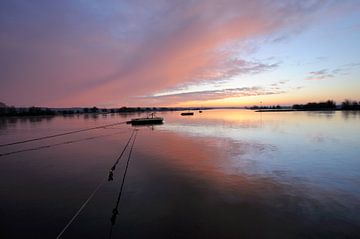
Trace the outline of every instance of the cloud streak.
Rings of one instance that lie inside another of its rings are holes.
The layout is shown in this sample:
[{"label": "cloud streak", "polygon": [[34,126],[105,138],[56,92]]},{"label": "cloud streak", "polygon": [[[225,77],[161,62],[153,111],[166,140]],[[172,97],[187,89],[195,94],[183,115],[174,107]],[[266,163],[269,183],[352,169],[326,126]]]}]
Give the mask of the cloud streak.
[{"label": "cloud streak", "polygon": [[215,100],[236,97],[256,96],[261,95],[268,95],[285,93],[286,91],[272,87],[267,89],[263,87],[256,86],[252,87],[230,88],[225,89],[215,90],[197,91],[181,93],[177,93],[161,95],[142,97],[156,102],[167,102],[171,104],[175,104],[177,102],[196,101],[200,101]]},{"label": "cloud streak", "polygon": [[329,72],[329,70],[327,69],[321,69],[323,70],[313,71],[309,72],[309,76],[305,79],[310,80],[321,80],[328,79],[334,77],[334,74]]},{"label": "cloud streak", "polygon": [[353,70],[360,67],[360,64],[358,63],[350,63],[341,66],[337,68],[331,69],[323,69],[309,72],[309,76],[305,79],[308,80],[320,80],[329,79],[339,75],[346,75]]}]

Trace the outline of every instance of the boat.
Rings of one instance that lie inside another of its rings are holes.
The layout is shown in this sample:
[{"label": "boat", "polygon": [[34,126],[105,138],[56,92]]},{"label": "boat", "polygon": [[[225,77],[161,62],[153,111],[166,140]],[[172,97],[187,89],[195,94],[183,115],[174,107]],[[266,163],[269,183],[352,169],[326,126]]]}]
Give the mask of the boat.
[{"label": "boat", "polygon": [[194,115],[194,113],[192,112],[183,112],[182,111],[181,116],[187,116]]},{"label": "boat", "polygon": [[200,110],[199,109],[199,113],[202,113],[204,111]]},{"label": "boat", "polygon": [[148,117],[142,118],[137,118],[131,119],[131,120],[126,122],[127,124],[138,125],[149,125],[162,124],[164,119],[161,117],[155,117],[155,115],[156,114],[152,113],[147,116]]}]

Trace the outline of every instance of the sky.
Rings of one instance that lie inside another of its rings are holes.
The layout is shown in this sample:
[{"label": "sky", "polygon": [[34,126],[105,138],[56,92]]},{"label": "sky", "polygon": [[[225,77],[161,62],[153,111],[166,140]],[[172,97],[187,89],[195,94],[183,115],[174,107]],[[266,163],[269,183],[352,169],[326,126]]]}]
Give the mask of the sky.
[{"label": "sky", "polygon": [[17,106],[77,107],[168,106],[227,106],[268,105],[287,105],[332,99],[339,103],[345,99],[360,100],[360,0],[352,0],[173,0],[106,0],[0,0],[0,102]]}]

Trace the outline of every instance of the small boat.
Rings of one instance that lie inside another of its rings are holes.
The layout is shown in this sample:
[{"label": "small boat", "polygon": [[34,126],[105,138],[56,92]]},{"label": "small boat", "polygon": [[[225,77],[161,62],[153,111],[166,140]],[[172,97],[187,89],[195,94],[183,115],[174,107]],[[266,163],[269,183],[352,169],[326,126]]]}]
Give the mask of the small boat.
[{"label": "small boat", "polygon": [[187,116],[194,115],[194,113],[192,112],[183,112],[182,111],[181,116]]},{"label": "small boat", "polygon": [[131,120],[126,122],[127,124],[138,125],[147,125],[162,124],[164,119],[161,117],[155,117],[155,115],[156,114],[152,113],[145,118],[137,118],[131,119]]},{"label": "small boat", "polygon": [[200,110],[199,109],[199,113],[202,113],[204,111]]}]

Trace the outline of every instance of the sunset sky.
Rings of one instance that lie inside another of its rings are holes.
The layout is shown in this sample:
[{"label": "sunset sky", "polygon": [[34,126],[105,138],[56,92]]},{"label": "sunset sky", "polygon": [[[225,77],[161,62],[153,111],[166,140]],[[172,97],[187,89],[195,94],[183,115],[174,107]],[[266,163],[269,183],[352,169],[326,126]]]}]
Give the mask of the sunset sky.
[{"label": "sunset sky", "polygon": [[182,0],[176,1],[154,0],[93,1],[87,0],[52,1],[46,0],[23,1],[17,0],[0,0],[0,101],[9,105],[62,107],[79,106],[117,107],[126,106],[241,106],[257,104],[262,101],[264,105],[273,104],[286,105],[331,99],[339,103],[345,99],[360,100],[360,0],[281,0],[277,1],[263,0]]}]

